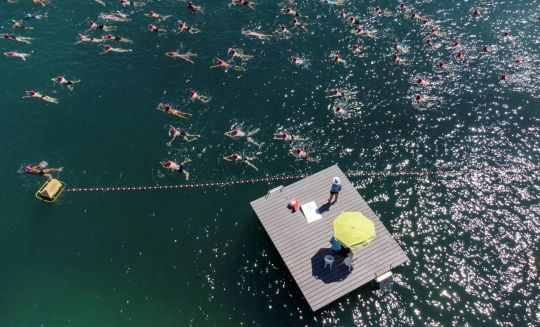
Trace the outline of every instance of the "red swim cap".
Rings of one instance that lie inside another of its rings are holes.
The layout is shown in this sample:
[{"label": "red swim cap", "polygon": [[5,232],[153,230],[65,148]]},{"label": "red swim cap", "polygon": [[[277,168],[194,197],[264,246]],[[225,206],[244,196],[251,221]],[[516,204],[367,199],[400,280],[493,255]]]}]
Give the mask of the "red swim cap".
[{"label": "red swim cap", "polygon": [[30,93],[31,95],[35,95],[35,91],[33,90],[31,90]]},{"label": "red swim cap", "polygon": [[106,45],[106,48],[109,49],[112,47],[110,45]]}]

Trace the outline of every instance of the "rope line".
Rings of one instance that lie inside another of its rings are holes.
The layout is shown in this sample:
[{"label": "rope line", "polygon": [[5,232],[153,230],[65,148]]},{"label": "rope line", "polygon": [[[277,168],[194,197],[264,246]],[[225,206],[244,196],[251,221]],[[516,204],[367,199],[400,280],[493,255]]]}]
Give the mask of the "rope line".
[{"label": "rope line", "polygon": [[[243,180],[206,183],[153,186],[125,187],[108,187],[86,188],[75,188],[65,189],[64,192],[104,191],[122,191],[168,189],[203,187],[234,185],[248,183],[252,183],[296,179],[302,179],[310,176],[305,174],[303,175],[297,175],[274,177],[260,178]],[[540,166],[529,165],[525,166],[504,168],[490,168],[478,170],[469,169],[445,171],[430,171],[408,172],[381,172],[359,173],[345,173],[345,177],[381,177],[404,176],[418,176],[439,175],[441,176],[457,174],[478,174],[494,172],[522,171],[529,170],[536,170],[540,168]]]}]

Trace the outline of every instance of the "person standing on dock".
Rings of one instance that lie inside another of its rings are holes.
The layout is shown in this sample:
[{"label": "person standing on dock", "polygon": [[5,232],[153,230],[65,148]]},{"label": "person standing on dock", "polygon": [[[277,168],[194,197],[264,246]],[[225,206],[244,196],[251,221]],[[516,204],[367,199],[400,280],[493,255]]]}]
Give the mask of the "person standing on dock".
[{"label": "person standing on dock", "polygon": [[338,195],[341,189],[342,185],[340,182],[340,180],[338,177],[334,177],[333,179],[333,183],[331,187],[330,193],[330,197],[328,198],[328,202],[331,202],[332,199],[335,195],[335,199],[334,203],[338,201]]}]

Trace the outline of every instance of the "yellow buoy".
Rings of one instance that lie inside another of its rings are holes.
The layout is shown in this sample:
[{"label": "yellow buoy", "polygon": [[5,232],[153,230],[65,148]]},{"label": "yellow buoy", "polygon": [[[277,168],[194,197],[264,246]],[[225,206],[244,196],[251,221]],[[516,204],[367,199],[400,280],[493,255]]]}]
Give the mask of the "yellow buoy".
[{"label": "yellow buoy", "polygon": [[36,193],[35,196],[39,199],[50,203],[54,202],[65,188],[66,184],[56,179],[51,179],[44,183]]}]

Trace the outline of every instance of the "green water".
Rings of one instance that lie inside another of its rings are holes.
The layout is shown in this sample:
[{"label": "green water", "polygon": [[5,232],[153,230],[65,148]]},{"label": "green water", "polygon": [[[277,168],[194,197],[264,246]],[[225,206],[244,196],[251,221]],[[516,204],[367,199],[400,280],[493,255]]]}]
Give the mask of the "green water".
[{"label": "green water", "polygon": [[[432,38],[438,46],[430,50],[421,42],[429,36],[419,23],[397,13],[398,0],[349,2],[345,11],[367,21],[366,28],[379,30],[377,40],[353,36],[347,23],[338,18],[339,9],[317,1],[298,2],[289,6],[302,12],[308,31],[296,30],[291,38],[273,37],[268,41],[247,38],[240,31],[252,29],[269,35],[282,24],[291,25],[292,16],[278,14],[285,4],[260,0],[253,10],[216,0],[195,1],[205,9],[201,15],[189,12],[182,1],[154,1],[143,7],[127,8],[131,22],[98,22],[119,27],[112,33],[136,42],[118,45],[134,52],[101,54],[102,45],[74,42],[101,13],[122,9],[117,1],[108,1],[105,7],[93,1],[54,2],[43,8],[21,0],[16,4],[0,3],[1,31],[34,38],[31,45],[0,39],[1,50],[32,53],[26,62],[3,56],[0,60],[0,132],[2,160],[0,166],[0,326],[453,326],[535,326],[540,319],[540,293],[538,287],[540,217],[538,172],[403,178],[354,178],[350,179],[406,252],[411,262],[395,269],[394,293],[380,299],[366,285],[318,312],[312,312],[248,203],[264,194],[279,182],[183,190],[65,193],[52,205],[34,199],[34,193],[45,180],[21,173],[25,167],[46,160],[51,167],[64,167],[64,172],[53,174],[72,188],[167,185],[185,183],[183,175],[162,169],[158,161],[192,159],[186,166],[192,182],[233,181],[258,177],[313,173],[336,163],[346,172],[369,171],[446,170],[538,164],[538,34],[540,30],[537,1],[439,1],[410,3],[418,13],[426,16],[447,36]],[[215,57],[226,59],[231,46],[255,57],[244,63],[245,73],[210,68]],[[203,137],[189,144],[178,140],[167,147],[169,124]],[[35,30],[12,32],[10,19],[22,19],[25,13],[48,13],[49,19],[24,21]],[[262,148],[222,135],[233,128],[261,130],[252,136]],[[257,171],[244,165],[225,162],[220,158],[235,152],[256,157]],[[161,101],[194,115],[191,120],[180,120],[154,109]],[[402,57],[414,61],[410,66],[391,65],[395,40],[410,48]],[[347,102],[325,98],[325,89],[358,90],[357,98]],[[311,139],[291,144],[272,140],[272,133],[285,131]],[[315,162],[298,161],[286,154],[293,146],[310,150]],[[460,39],[470,64],[460,63],[446,44]],[[60,99],[57,105],[22,97],[30,89]],[[169,51],[198,53],[194,64],[163,56]],[[179,19],[203,31],[199,34],[174,34]],[[80,81],[71,92],[50,79],[59,75]],[[190,88],[214,98],[207,104],[189,101]],[[150,10],[174,16],[159,24],[142,14]],[[370,12],[376,4],[397,14],[392,17],[372,17]],[[420,76],[441,86],[420,88],[407,82]],[[352,65],[347,69],[329,61],[331,53],[338,53]],[[366,58],[355,57],[346,48],[357,43],[366,49]],[[145,30],[150,22],[169,31],[161,37]],[[452,75],[432,68],[441,60],[454,67]],[[412,98],[420,92],[429,99],[431,106],[417,106]],[[475,5],[487,13],[479,19],[466,14]],[[350,111],[346,118],[333,114],[332,109],[337,104]],[[289,62],[294,55],[309,61],[304,69]],[[485,43],[498,51],[488,55],[479,51]],[[513,77],[509,84],[498,82],[502,72]],[[513,42],[500,38],[504,30],[510,30]],[[523,68],[512,63],[519,57],[527,63]],[[85,35],[102,37],[102,31],[89,31]]]}]

